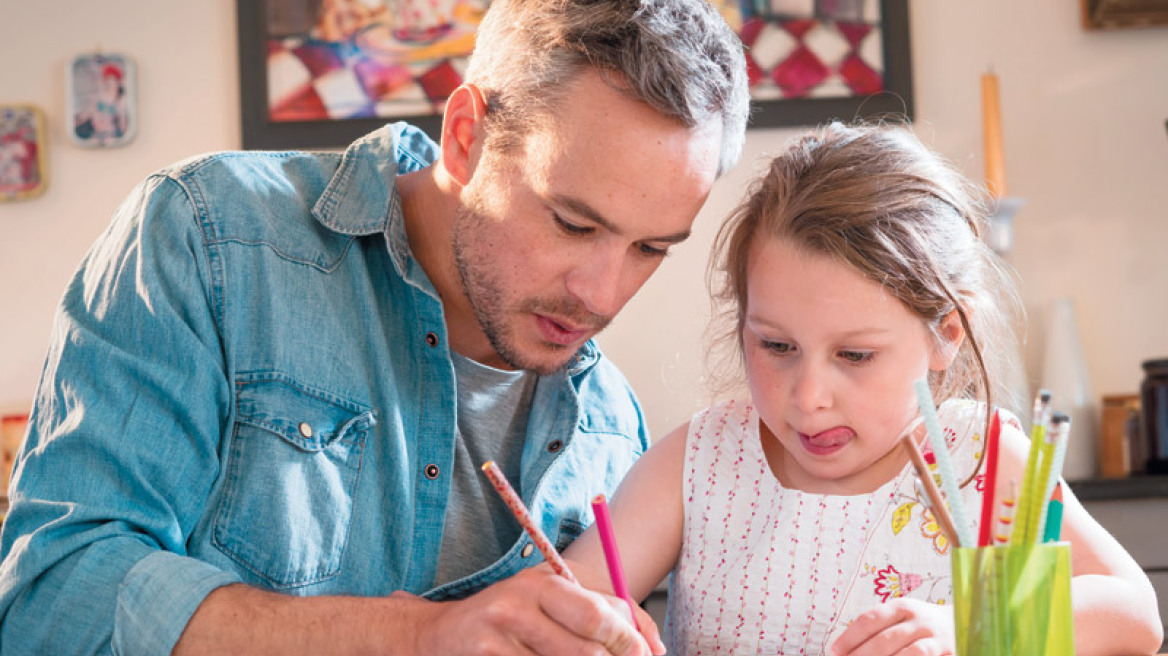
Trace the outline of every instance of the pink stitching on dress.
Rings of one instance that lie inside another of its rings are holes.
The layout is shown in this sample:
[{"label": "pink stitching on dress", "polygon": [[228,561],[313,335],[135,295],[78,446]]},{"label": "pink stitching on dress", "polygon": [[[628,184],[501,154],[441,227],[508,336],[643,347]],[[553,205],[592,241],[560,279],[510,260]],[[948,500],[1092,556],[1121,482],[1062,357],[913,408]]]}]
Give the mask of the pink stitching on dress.
[{"label": "pink stitching on dress", "polygon": [[[740,588],[738,620],[734,633],[735,638],[731,652],[736,652],[739,640],[742,636],[742,631],[746,621],[743,611],[746,606],[746,595],[749,588],[749,577],[745,574],[750,571],[750,567],[753,550],[749,550],[744,560],[743,569],[744,574],[739,582]],[[749,538],[759,506],[760,488],[761,482],[766,474],[767,464],[765,460],[756,463],[759,467],[753,478],[753,494],[750,505],[750,515],[745,529],[741,537],[743,544],[750,544]],[[747,431],[751,415],[748,407],[748,412],[744,416],[739,428],[740,441],[745,451]]]},{"label": "pink stitching on dress", "polygon": [[[790,626],[791,612],[791,606],[793,598],[789,584],[784,595],[786,601],[784,625],[781,635],[781,639],[785,645],[787,639],[787,630]],[[793,581],[794,579],[796,560],[794,556],[797,552],[799,544],[798,536],[792,539],[792,547],[790,552],[791,558],[791,567],[788,577],[788,581]],[[801,526],[802,513],[804,498],[804,494],[797,494],[798,500],[798,506],[795,513],[795,519],[793,523],[796,527]]]},{"label": "pink stitching on dress", "polygon": [[[717,467],[722,455],[722,436],[735,402],[731,400],[721,414],[717,430],[714,436],[714,457],[709,467],[710,474],[706,482],[706,507],[702,517],[704,525],[708,526],[712,504],[712,490],[716,489],[717,481],[716,477]],[[699,612],[695,625],[695,635],[701,637],[701,628],[704,620],[705,602],[709,586],[704,585],[700,591]],[[700,580],[705,568],[705,542],[703,538],[702,547],[699,551],[699,569],[693,579],[695,581]],[[699,648],[695,654],[699,655],[703,652]],[[701,535],[706,535],[705,529]],[[695,585],[691,583],[691,590]]]}]

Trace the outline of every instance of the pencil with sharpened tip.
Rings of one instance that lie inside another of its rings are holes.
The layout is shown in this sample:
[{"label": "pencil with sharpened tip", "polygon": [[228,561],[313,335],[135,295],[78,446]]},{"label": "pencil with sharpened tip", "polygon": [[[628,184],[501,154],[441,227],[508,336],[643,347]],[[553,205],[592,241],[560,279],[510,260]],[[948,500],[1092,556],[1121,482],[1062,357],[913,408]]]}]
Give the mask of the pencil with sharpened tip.
[{"label": "pencil with sharpened tip", "polygon": [[541,529],[535,523],[521,499],[515,491],[494,461],[488,461],[482,465],[482,469],[492,483],[494,487],[546,560],[555,572],[577,585],[577,580]]}]

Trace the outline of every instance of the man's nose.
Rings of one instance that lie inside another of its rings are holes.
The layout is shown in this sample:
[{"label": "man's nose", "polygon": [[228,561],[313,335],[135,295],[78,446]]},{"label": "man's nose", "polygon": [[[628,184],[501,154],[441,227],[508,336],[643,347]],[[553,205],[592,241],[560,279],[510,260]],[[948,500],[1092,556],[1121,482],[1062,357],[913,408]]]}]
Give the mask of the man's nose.
[{"label": "man's nose", "polygon": [[624,252],[617,253],[612,250],[590,252],[586,260],[579,263],[568,273],[566,283],[567,291],[582,303],[587,311],[593,314],[611,318],[619,311],[630,295],[625,288],[628,283]]}]

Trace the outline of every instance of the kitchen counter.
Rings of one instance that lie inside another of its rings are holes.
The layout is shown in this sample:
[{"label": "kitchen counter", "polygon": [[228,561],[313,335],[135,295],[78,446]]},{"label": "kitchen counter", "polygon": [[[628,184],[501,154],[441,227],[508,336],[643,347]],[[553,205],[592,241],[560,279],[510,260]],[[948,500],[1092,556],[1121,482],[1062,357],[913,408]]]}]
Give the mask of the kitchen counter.
[{"label": "kitchen counter", "polygon": [[1101,501],[1135,499],[1168,499],[1168,476],[1145,476],[1136,475],[1125,478],[1079,480],[1068,482],[1076,497],[1082,501]]}]

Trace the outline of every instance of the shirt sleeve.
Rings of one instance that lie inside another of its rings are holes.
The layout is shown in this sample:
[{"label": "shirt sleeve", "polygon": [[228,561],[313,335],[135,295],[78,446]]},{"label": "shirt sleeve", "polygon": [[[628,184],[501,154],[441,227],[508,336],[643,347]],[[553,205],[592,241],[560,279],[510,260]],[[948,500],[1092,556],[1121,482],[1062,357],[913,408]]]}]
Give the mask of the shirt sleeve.
[{"label": "shirt sleeve", "polygon": [[219,473],[220,436],[229,416],[230,393],[216,318],[216,279],[196,201],[177,181],[158,175],[144,182],[125,201],[68,286],[56,316],[45,366],[30,417],[30,432],[18,457],[10,491],[11,507],[0,536],[0,654],[168,654],[197,607],[210,591],[239,577],[186,555],[186,544]]}]

